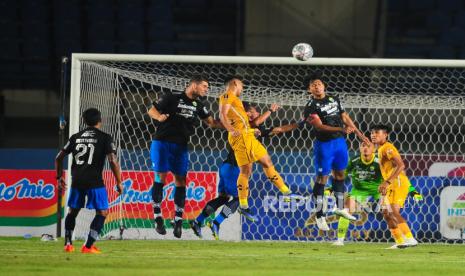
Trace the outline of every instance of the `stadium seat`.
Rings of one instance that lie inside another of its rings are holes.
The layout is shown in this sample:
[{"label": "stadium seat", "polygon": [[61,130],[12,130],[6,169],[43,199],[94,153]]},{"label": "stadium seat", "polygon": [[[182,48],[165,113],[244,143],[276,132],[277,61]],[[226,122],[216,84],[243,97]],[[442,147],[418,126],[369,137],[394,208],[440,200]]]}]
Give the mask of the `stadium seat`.
[{"label": "stadium seat", "polygon": [[452,23],[452,18],[451,16],[439,11],[435,11],[428,16],[426,20],[426,26],[428,30],[433,31],[440,31],[446,29],[450,27]]},{"label": "stadium seat", "polygon": [[455,13],[458,11],[459,11],[464,8],[463,1],[464,0],[440,0],[442,1],[438,1],[437,8],[442,11],[450,14],[451,13]]},{"label": "stadium seat", "polygon": [[122,41],[129,40],[144,40],[145,38],[145,27],[143,23],[144,22],[130,21],[124,21],[124,20],[118,22],[117,31],[118,35],[118,39]]},{"label": "stadium seat", "polygon": [[150,23],[147,27],[147,39],[150,41],[154,41],[158,40],[165,41],[169,41],[173,39],[174,38],[174,34],[173,27],[171,23],[160,23],[150,22]]},{"label": "stadium seat", "polygon": [[112,0],[99,0],[97,1],[88,1],[87,4],[87,15],[88,21],[89,23],[93,23],[101,21],[108,22],[115,22],[114,3]]},{"label": "stadium seat", "polygon": [[56,49],[55,55],[59,57],[64,56],[66,56],[71,57],[71,53],[76,53],[83,52],[82,49],[82,44],[81,40],[73,39],[61,39],[56,41],[55,49]]},{"label": "stadium seat", "polygon": [[453,27],[447,31],[443,32],[440,37],[440,44],[442,45],[446,45],[454,47],[461,46],[465,46],[465,30],[457,27]]},{"label": "stadium seat", "polygon": [[172,4],[170,0],[160,0],[158,1],[152,1],[148,4],[146,15],[147,13],[147,21],[163,22],[170,23],[172,24],[173,20],[173,14],[172,10],[173,10]]},{"label": "stadium seat", "polygon": [[145,48],[145,44],[142,42],[138,40],[136,41],[123,41],[119,42],[118,53],[129,54],[144,54],[146,53]]},{"label": "stadium seat", "polygon": [[114,40],[115,38],[115,27],[116,27],[113,22],[107,21],[97,21],[99,22],[89,23],[87,31],[88,31],[87,36],[88,41],[95,40]]},{"label": "stadium seat", "polygon": [[41,39],[41,40],[50,38],[50,29],[51,27],[49,23],[44,21],[28,20],[30,21],[23,21],[22,30],[22,35],[24,39]]},{"label": "stadium seat", "polygon": [[20,36],[19,30],[19,26],[16,20],[13,20],[4,18],[0,18],[0,37],[5,38],[16,38]]},{"label": "stadium seat", "polygon": [[53,25],[54,31],[54,35],[56,40],[67,39],[81,39],[81,25],[79,21],[63,21],[61,22],[57,22],[57,23]]},{"label": "stadium seat", "polygon": [[408,0],[408,8],[410,12],[423,11],[433,11],[435,8],[435,0]]},{"label": "stadium seat", "polygon": [[20,59],[20,40],[18,39],[9,39],[2,37],[0,41],[0,45],[2,45],[2,51],[0,51],[0,59],[5,60],[16,60]]},{"label": "stadium seat", "polygon": [[89,40],[88,43],[88,47],[87,52],[94,53],[115,53],[115,41],[111,40]]},{"label": "stadium seat", "polygon": [[465,48],[462,48],[459,52],[459,57],[457,58],[464,59],[465,59]]},{"label": "stadium seat", "polygon": [[459,12],[455,15],[455,25],[460,28],[465,29],[465,10],[463,10]]},{"label": "stadium seat", "polygon": [[430,57],[434,59],[452,59],[456,58],[456,56],[454,48],[449,46],[444,45],[440,45],[432,50],[430,53]]},{"label": "stadium seat", "polygon": [[9,20],[17,20],[18,16],[18,2],[20,1],[12,0],[2,0],[4,1],[0,1],[0,19]]},{"label": "stadium seat", "polygon": [[45,60],[50,58],[50,52],[51,48],[50,45],[50,41],[46,39],[31,39],[29,40],[24,40],[23,43],[23,54],[25,59],[41,60]]},{"label": "stadium seat", "polygon": [[117,17],[119,22],[130,20],[128,21],[137,21],[141,22],[145,21],[145,9],[146,9],[144,0],[133,0],[129,1],[123,0],[119,0],[117,6]]},{"label": "stadium seat", "polygon": [[77,21],[81,20],[81,12],[82,8],[81,7],[81,2],[83,1],[77,0],[65,0],[67,1],[59,0],[54,0],[53,3],[54,17],[54,21],[60,23],[58,22],[69,21]]},{"label": "stadium seat", "polygon": [[24,20],[28,20],[41,21],[46,22],[50,20],[50,16],[51,6],[48,0],[23,0],[25,1],[21,1],[20,7],[21,15],[23,19]]},{"label": "stadium seat", "polygon": [[175,54],[176,52],[173,43],[171,42],[165,41],[167,42],[160,41],[156,41],[158,42],[149,42],[148,49],[147,53],[152,54]]}]

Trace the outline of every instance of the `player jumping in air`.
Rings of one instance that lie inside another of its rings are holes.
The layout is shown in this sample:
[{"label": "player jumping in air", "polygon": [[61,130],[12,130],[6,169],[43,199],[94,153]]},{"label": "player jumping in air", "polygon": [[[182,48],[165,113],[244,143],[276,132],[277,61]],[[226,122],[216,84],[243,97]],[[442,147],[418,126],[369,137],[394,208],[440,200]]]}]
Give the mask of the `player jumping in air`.
[{"label": "player jumping in air", "polygon": [[148,113],[151,118],[159,122],[158,126],[151,145],[151,156],[155,178],[152,191],[153,207],[156,227],[156,231],[161,235],[165,235],[166,231],[161,211],[161,205],[163,197],[163,187],[166,183],[166,175],[170,170],[174,175],[176,188],[174,194],[175,212],[173,233],[175,237],[180,238],[182,234],[182,218],[185,204],[186,192],[186,177],[189,164],[188,151],[188,144],[189,138],[194,132],[194,125],[198,116],[201,119],[209,126],[213,128],[222,128],[222,124],[214,119],[199,98],[206,95],[209,87],[207,78],[199,75],[193,76],[184,92],[164,94],[149,110]]},{"label": "player jumping in air", "polygon": [[[371,198],[377,201],[380,197],[378,190],[379,185],[382,183],[382,178],[379,161],[375,153],[375,146],[371,143],[362,142],[360,149],[360,155],[350,159],[346,172],[347,175],[351,177],[352,188],[349,194],[348,200],[345,201],[345,208],[350,214],[356,210],[358,204],[364,204]],[[341,216],[338,223],[338,240],[332,244],[340,247],[344,245],[344,241],[349,225],[349,220]]]},{"label": "player jumping in air", "polygon": [[[219,170],[219,175],[220,179],[218,188],[219,194],[218,198],[214,199],[207,203],[203,210],[195,220],[191,221],[191,227],[196,235],[202,239],[201,226],[205,219],[216,211],[220,206],[225,205],[213,221],[208,224],[209,229],[210,228],[215,239],[219,240],[219,230],[222,222],[236,211],[239,205],[237,182],[238,177],[240,172],[240,168],[237,164],[234,152],[231,147],[227,144],[228,153],[227,157],[223,162]],[[258,138],[268,137],[290,131],[298,127],[296,124],[285,125],[278,127],[267,128],[261,125],[272,113],[276,112],[280,107],[276,104],[272,104],[268,110],[261,115],[254,106],[248,105],[245,108],[248,118],[250,124],[258,127],[260,134]]]},{"label": "player jumping in air", "polygon": [[409,180],[404,171],[405,167],[404,163],[397,149],[392,143],[388,142],[389,127],[382,125],[376,125],[371,128],[371,139],[374,144],[378,145],[378,157],[380,161],[380,165],[383,181],[379,187],[379,191],[383,196],[383,215],[387,223],[396,244],[388,249],[394,249],[415,246],[418,244],[405,220],[400,213],[400,210],[403,206],[409,191],[411,185]]},{"label": "player jumping in air", "polygon": [[346,218],[350,220],[356,219],[344,209],[344,186],[345,170],[348,164],[348,151],[345,139],[345,135],[353,132],[362,140],[369,141],[357,128],[350,117],[344,110],[338,97],[327,94],[325,90],[326,86],[319,75],[313,75],[305,80],[304,84],[306,88],[311,95],[311,98],[305,106],[304,117],[314,127],[316,134],[316,139],[314,143],[314,164],[316,172],[316,182],[313,189],[313,196],[315,201],[316,213],[316,222],[319,229],[325,231],[329,230],[323,211],[323,204],[324,188],[332,171],[334,176],[333,181],[333,191],[336,198],[336,207],[335,214]]},{"label": "player jumping in air", "polygon": [[123,190],[121,183],[121,171],[116,156],[116,148],[112,141],[111,136],[101,131],[101,114],[96,108],[90,108],[83,112],[82,118],[87,126],[87,128],[71,136],[68,142],[56,157],[55,162],[58,183],[64,188],[66,184],[62,174],[63,172],[63,160],[65,156],[71,153],[73,157],[71,170],[72,184],[68,201],[69,211],[65,220],[65,252],[72,252],[75,250],[72,242],[72,237],[75,226],[76,218],[81,208],[96,209],[96,214],[90,226],[90,231],[86,242],[81,249],[82,253],[98,254],[102,252],[93,244],[98,238],[104,223],[105,219],[108,213],[108,196],[102,176],[105,158],[109,161],[110,167],[116,180],[116,185],[117,191],[121,194]]},{"label": "player jumping in air", "polygon": [[224,126],[228,132],[228,141],[234,153],[240,172],[237,181],[238,194],[240,206],[238,210],[244,217],[251,221],[256,221],[257,219],[253,214],[248,205],[249,181],[252,171],[252,164],[257,161],[262,165],[265,174],[272,183],[285,195],[291,195],[291,191],[275,169],[270,157],[263,145],[259,142],[255,136],[256,129],[252,128],[250,124],[242,102],[239,98],[243,90],[243,83],[241,77],[235,76],[225,80],[226,90],[219,98],[220,112],[220,119]]}]

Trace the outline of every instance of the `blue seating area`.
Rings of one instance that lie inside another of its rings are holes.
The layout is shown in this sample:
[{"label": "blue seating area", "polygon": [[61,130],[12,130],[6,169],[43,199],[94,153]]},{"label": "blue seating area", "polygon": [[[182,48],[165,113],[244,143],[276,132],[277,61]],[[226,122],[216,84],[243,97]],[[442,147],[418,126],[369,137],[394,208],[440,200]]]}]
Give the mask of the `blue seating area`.
[{"label": "blue seating area", "polygon": [[446,59],[460,59],[464,57],[465,51],[465,2],[461,0],[388,0],[387,30],[386,34],[385,57],[392,58],[423,58]]},{"label": "blue seating area", "polygon": [[[73,52],[156,54],[205,54],[210,53],[229,55],[234,55],[236,50],[230,45],[234,45],[236,26],[220,19],[227,17],[234,18],[236,1],[193,0],[22,0],[0,0],[0,42],[2,46],[0,57],[0,89],[7,88],[19,89],[23,88],[56,89],[59,84],[60,57],[64,55],[69,56]],[[215,43],[219,39],[222,43]]]}]

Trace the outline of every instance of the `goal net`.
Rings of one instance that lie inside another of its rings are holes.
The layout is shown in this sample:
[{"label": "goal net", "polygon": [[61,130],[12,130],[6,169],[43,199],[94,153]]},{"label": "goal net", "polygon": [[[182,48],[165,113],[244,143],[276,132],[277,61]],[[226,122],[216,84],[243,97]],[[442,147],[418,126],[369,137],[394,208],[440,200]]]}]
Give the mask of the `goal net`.
[{"label": "goal net", "polygon": [[[160,236],[154,231],[151,192],[153,177],[149,148],[157,124],[146,115],[151,104],[163,94],[184,90],[192,73],[206,74],[210,80],[210,90],[204,101],[214,117],[218,118],[218,97],[224,89],[222,82],[228,75],[242,75],[245,80],[245,90],[241,98],[265,111],[271,103],[278,103],[282,108],[265,122],[265,126],[277,126],[300,120],[309,95],[302,86],[303,78],[313,71],[320,71],[327,83],[327,93],[339,96],[346,110],[363,132],[368,133],[370,125],[378,123],[389,124],[393,130],[389,138],[400,150],[407,167],[406,171],[413,185],[424,197],[423,202],[416,203],[409,197],[402,211],[417,238],[423,242],[463,241],[465,213],[465,121],[465,63],[448,61],[361,59],[331,59],[315,58],[305,63],[288,58],[111,55],[92,54],[73,54],[70,135],[84,127],[79,115],[87,108],[96,106],[102,113],[104,131],[112,135],[118,147],[118,155],[123,171],[124,194],[120,196],[114,191],[114,178],[107,166],[104,175],[110,201],[110,211],[102,234],[102,238],[145,239],[173,238],[171,231],[165,236]],[[303,196],[305,200],[288,203],[282,201],[277,190],[267,180],[259,166],[255,165],[250,184],[250,206],[261,217],[258,222],[251,223],[236,215],[221,227],[221,238],[231,240],[275,240],[320,241],[336,239],[337,217],[330,212],[333,200],[327,199],[327,219],[332,230],[325,232],[317,231],[311,199],[314,174],[312,153],[314,134],[310,126],[263,141],[277,169],[294,192]],[[195,238],[186,221],[195,218],[208,201],[217,197],[218,169],[226,155],[227,132],[223,130],[214,130],[199,122],[189,143],[190,157],[183,238]],[[358,219],[350,225],[347,239],[355,241],[389,241],[391,236],[375,204],[369,202],[356,215]],[[174,182],[172,176],[164,189],[163,214],[167,228],[174,215]],[[78,218],[75,233],[75,238],[85,238],[94,213],[83,209]],[[358,141],[353,134],[347,138],[351,157],[358,153]],[[204,228],[204,238],[210,238],[209,228]],[[345,189],[351,190],[348,182]]]}]

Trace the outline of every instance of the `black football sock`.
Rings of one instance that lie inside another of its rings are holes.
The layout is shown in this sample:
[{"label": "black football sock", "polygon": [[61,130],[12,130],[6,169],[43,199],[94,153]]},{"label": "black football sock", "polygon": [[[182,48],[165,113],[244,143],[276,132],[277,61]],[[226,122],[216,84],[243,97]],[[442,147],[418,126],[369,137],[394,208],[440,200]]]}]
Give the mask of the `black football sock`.
[{"label": "black football sock", "polygon": [[65,219],[65,245],[70,244],[72,245],[72,237],[76,222],[76,214],[72,213],[68,213]]},{"label": "black football sock", "polygon": [[98,238],[99,235],[103,227],[106,217],[98,214],[96,214],[90,226],[90,230],[88,236],[85,246],[88,248],[90,248]]},{"label": "black football sock", "polygon": [[234,198],[225,204],[220,213],[215,219],[213,222],[214,223],[218,225],[219,225],[227,218],[231,215],[235,213],[239,206],[239,201],[238,197],[236,197]]},{"label": "black football sock", "polygon": [[161,204],[163,197],[163,183],[159,182],[154,182],[152,190],[153,208],[154,213],[154,217],[155,219],[160,218],[162,218],[161,208]]},{"label": "black football sock", "polygon": [[315,205],[316,214],[316,218],[319,218],[323,217],[324,213],[323,212],[323,203],[324,189],[325,185],[320,183],[316,182],[313,188],[313,199],[315,200],[314,207]]},{"label": "black football sock", "polygon": [[332,186],[335,198],[336,198],[336,205],[338,209],[343,209],[344,207],[344,180],[334,180],[333,178],[333,184]]},{"label": "black football sock", "polygon": [[176,187],[175,190],[174,198],[175,208],[175,217],[174,219],[175,221],[182,220],[183,213],[185,204],[186,192],[186,188],[184,187]]},{"label": "black football sock", "polygon": [[208,202],[199,215],[196,219],[197,222],[202,223],[205,219],[206,218],[215,212],[219,207],[223,205],[228,201],[228,197],[220,196]]}]

